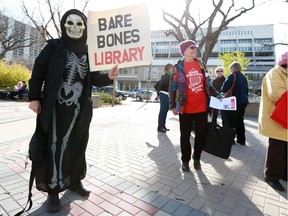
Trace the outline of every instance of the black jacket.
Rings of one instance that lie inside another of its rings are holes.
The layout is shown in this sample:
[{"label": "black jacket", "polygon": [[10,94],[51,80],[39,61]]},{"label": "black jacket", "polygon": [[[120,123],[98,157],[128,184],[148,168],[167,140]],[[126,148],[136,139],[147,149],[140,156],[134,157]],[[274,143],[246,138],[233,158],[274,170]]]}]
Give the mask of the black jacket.
[{"label": "black jacket", "polygon": [[[66,50],[61,39],[53,39],[48,41],[48,43],[40,53],[38,57],[36,58],[32,73],[31,79],[29,81],[29,100],[40,100],[41,104],[41,112],[38,117],[40,117],[40,121],[43,128],[46,131],[48,127],[50,120],[52,116],[52,112],[56,102],[59,89],[63,80],[63,72],[64,72],[67,60],[66,57]],[[113,81],[109,79],[107,74],[101,74],[98,72],[88,72],[88,87],[84,94],[87,99],[91,104],[91,111],[92,113],[91,92],[92,85],[97,86],[103,86],[112,84]],[[87,57],[88,60],[88,54]]]},{"label": "black jacket", "polygon": [[[249,103],[248,98],[248,83],[246,78],[244,74],[238,71],[239,72],[234,72],[236,76],[236,79],[234,87],[232,94],[232,96],[235,96],[237,100],[237,104],[242,105],[246,105]],[[231,72],[227,77],[225,81],[222,86],[221,91],[224,93],[226,93],[231,87],[233,83],[234,77],[234,76]]]},{"label": "black jacket", "polygon": [[157,89],[157,93],[158,95],[160,91],[170,92],[169,91],[169,84],[170,78],[171,76],[167,73],[166,73],[162,75],[158,86]]},{"label": "black jacket", "polygon": [[212,82],[213,87],[219,92],[221,92],[221,88],[226,78],[223,76],[221,77],[216,77]]}]

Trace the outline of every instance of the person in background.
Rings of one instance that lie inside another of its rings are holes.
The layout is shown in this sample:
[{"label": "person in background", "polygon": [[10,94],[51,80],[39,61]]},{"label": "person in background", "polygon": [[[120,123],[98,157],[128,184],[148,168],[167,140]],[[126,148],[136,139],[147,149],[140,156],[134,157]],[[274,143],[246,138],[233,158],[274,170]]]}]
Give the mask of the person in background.
[{"label": "person in background", "polygon": [[[261,98],[259,112],[258,125],[259,133],[269,138],[267,152],[266,156],[264,173],[265,181],[273,188],[280,191],[285,191],[285,189],[282,185],[279,180],[281,179],[287,182],[287,152],[288,130],[280,124],[270,118],[270,114],[271,115],[275,108],[275,104],[281,97],[284,93],[288,91],[288,71],[287,67],[288,61],[288,52],[285,52],[280,58],[277,65],[268,72],[264,77],[262,82],[261,93]],[[283,111],[286,112],[287,117],[287,109]]]},{"label": "person in background", "polygon": [[[219,92],[221,92],[221,88],[226,78],[225,79],[224,72],[224,68],[220,66],[218,66],[217,68],[216,66],[215,73],[216,77],[215,78],[212,82],[214,88]],[[212,123],[213,122],[217,123],[218,111],[218,109],[213,109],[212,119]],[[224,126],[228,125],[227,124],[225,120],[225,113],[223,111],[219,111],[221,112],[222,125]]]},{"label": "person in background", "polygon": [[23,96],[24,94],[28,94],[28,87],[26,83],[26,81],[22,81],[22,86],[20,90],[18,90],[18,99],[21,100],[23,99]]},{"label": "person in background", "polygon": [[108,74],[102,74],[99,72],[90,72],[88,61],[87,45],[87,17],[77,9],[73,9],[66,12],[63,16],[60,23],[62,35],[60,39],[50,39],[35,61],[31,78],[29,81],[29,95],[30,103],[29,108],[37,114],[36,127],[35,132],[30,141],[29,155],[32,162],[32,168],[31,173],[35,174],[36,188],[39,190],[48,193],[47,204],[47,210],[52,213],[60,211],[60,206],[59,193],[67,189],[69,189],[82,196],[88,196],[90,191],[85,188],[81,181],[86,175],[86,164],[85,153],[88,141],[89,133],[89,128],[93,112],[92,107],[91,93],[92,85],[99,87],[113,84],[114,78],[119,75],[119,70],[116,65],[110,70]]},{"label": "person in background", "polygon": [[160,109],[158,117],[158,125],[157,130],[158,132],[162,132],[164,133],[170,129],[166,128],[166,122],[167,114],[169,110],[169,83],[173,69],[173,64],[168,63],[168,64],[165,65],[164,70],[165,74],[161,76],[160,82],[159,83],[157,87],[157,94],[159,95],[160,101]]},{"label": "person in background", "polygon": [[20,81],[17,83],[18,84],[14,86],[14,92],[18,92],[22,87],[23,85],[22,81]]},{"label": "person in background", "polygon": [[240,71],[242,70],[241,65],[237,62],[232,62],[229,67],[230,71],[230,73],[223,84],[221,90],[224,94],[230,89],[233,84],[234,77],[233,73],[234,74],[236,75],[236,79],[232,93],[233,94],[231,95],[236,97],[236,102],[237,106],[235,112],[234,110],[224,111],[225,115],[225,118],[227,118],[227,122],[229,127],[237,129],[236,130],[236,138],[238,139],[235,141],[241,145],[246,145],[245,127],[244,122],[244,118],[245,110],[249,102],[248,99],[248,83],[246,78],[242,72]]},{"label": "person in background", "polygon": [[15,85],[12,93],[12,99],[18,99],[18,91],[22,88],[23,84],[22,81],[18,81],[17,85]]},{"label": "person in background", "polygon": [[195,140],[194,149],[192,157],[194,162],[193,165],[196,170],[201,170],[200,160],[203,148],[205,144],[208,127],[208,114],[209,96],[212,95],[220,97],[220,95],[212,86],[205,63],[201,59],[197,58],[197,45],[195,41],[191,40],[182,41],[179,46],[180,53],[184,58],[178,61],[174,67],[172,76],[169,85],[169,107],[175,116],[179,114],[180,130],[180,141],[182,166],[182,170],[186,172],[190,171],[189,163],[191,159],[191,147],[190,138],[193,125],[195,128]]}]

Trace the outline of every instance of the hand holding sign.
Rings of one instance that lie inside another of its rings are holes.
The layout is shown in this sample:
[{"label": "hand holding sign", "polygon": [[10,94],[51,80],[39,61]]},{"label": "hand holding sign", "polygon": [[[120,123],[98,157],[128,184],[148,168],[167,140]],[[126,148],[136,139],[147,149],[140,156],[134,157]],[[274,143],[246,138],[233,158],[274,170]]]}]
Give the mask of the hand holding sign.
[{"label": "hand holding sign", "polygon": [[108,76],[110,80],[114,80],[119,74],[120,72],[118,66],[119,65],[116,65],[109,71]]}]

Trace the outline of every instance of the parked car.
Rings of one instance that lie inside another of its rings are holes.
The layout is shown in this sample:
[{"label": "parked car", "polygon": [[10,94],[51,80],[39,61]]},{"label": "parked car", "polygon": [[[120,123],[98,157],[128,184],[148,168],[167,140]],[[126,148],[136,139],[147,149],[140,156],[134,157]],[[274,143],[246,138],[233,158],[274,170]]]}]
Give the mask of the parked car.
[{"label": "parked car", "polygon": [[92,93],[96,93],[98,91],[97,87],[93,86],[92,85],[92,90],[91,88]]},{"label": "parked car", "polygon": [[141,90],[135,93],[130,95],[132,99],[133,98],[137,100],[137,101],[150,100],[157,100],[157,95],[156,91],[148,90]]},{"label": "parked car", "polygon": [[[129,95],[128,96],[127,92],[116,89],[115,90],[115,97],[119,98],[121,100],[126,100],[126,99]],[[104,87],[98,88],[98,92],[103,93],[111,94],[112,96],[113,88],[112,86],[106,86]]]},{"label": "parked car", "polygon": [[136,93],[137,92],[142,91],[139,89],[129,89],[128,92]]},{"label": "parked car", "polygon": [[130,89],[125,92],[129,95],[130,98],[132,94],[133,95],[134,95],[138,92],[142,90],[139,89]]}]

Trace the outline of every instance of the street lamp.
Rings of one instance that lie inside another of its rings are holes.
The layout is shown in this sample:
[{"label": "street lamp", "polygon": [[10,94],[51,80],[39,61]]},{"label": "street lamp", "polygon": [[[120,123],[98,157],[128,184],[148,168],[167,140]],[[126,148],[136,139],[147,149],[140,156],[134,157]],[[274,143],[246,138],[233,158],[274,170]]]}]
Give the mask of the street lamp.
[{"label": "street lamp", "polygon": [[148,103],[149,92],[151,81],[151,75],[152,65],[152,61],[151,64],[149,66],[148,76],[147,81],[147,94],[146,103]]}]

